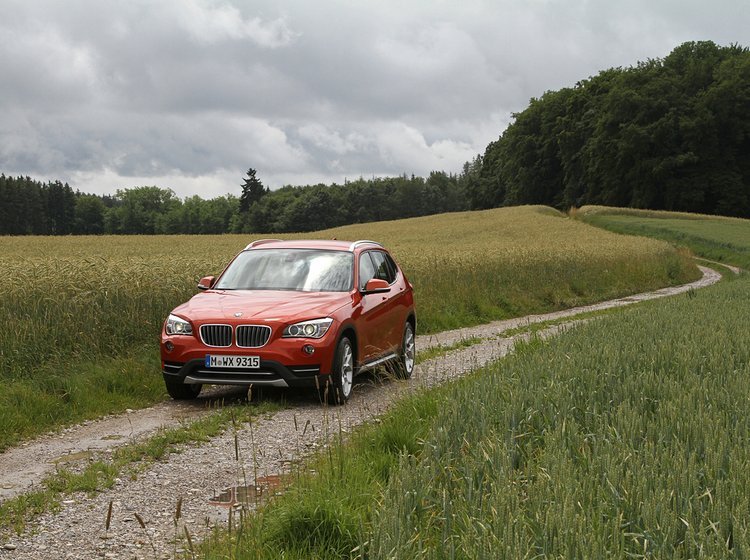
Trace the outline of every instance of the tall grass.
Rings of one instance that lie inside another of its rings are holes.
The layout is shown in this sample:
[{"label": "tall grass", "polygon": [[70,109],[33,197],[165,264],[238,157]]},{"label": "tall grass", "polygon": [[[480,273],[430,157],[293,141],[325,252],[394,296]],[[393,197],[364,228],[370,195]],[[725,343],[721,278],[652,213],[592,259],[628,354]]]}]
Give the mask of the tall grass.
[{"label": "tall grass", "polygon": [[[40,237],[0,237],[0,262],[4,275],[0,312],[0,377],[6,389],[0,395],[0,449],[19,439],[60,423],[88,417],[163,398],[157,358],[159,329],[169,310],[195,293],[195,284],[202,275],[219,273],[223,266],[251,240],[249,236]],[[424,333],[485,322],[494,319],[561,308],[689,280],[699,274],[687,257],[662,242],[615,235],[567,218],[547,207],[522,207],[353,226],[296,236],[345,239],[374,238],[390,247],[416,288],[419,330]],[[146,347],[152,370],[128,361],[135,353],[142,354]]]},{"label": "tall grass", "polygon": [[750,421],[746,413],[750,391],[750,334],[742,326],[750,308],[746,295],[750,284],[746,277],[740,281],[608,317],[556,339],[521,351],[460,385],[438,415],[419,459],[404,457],[398,471],[390,479],[380,506],[375,508],[371,557],[410,558],[417,552],[428,558],[624,557],[694,558],[745,557],[750,551],[750,497],[746,491],[750,482]]},{"label": "tall grass", "polygon": [[546,342],[537,340],[520,347],[514,354],[455,383],[409,398],[380,420],[381,424],[363,429],[347,444],[331,451],[312,466],[318,474],[300,476],[287,494],[248,521],[230,540],[217,532],[204,550],[205,558],[607,558],[744,558],[750,554],[750,446],[746,445],[750,436],[750,332],[743,326],[750,310],[750,279],[744,275],[739,280],[606,316]]},{"label": "tall grass", "polygon": [[746,269],[750,268],[750,220],[708,215],[594,206],[584,206],[573,214],[587,223],[619,233],[644,236],[665,240],[680,245],[689,247],[694,253],[710,259],[735,265]]},{"label": "tall grass", "polygon": [[163,398],[164,386],[159,374],[160,370],[159,357],[151,346],[132,346],[129,352],[114,356],[103,354],[92,355],[89,359],[79,358],[66,362],[50,361],[39,363],[29,375],[14,379],[0,375],[3,385],[0,394],[0,451],[24,439],[38,435],[55,427],[111,413],[148,406]]}]

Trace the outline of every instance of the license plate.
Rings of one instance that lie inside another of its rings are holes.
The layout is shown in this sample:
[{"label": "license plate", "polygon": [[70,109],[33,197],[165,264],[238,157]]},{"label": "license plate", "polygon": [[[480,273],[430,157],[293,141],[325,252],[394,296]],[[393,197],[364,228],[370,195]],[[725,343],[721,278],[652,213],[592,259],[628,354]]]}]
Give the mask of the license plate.
[{"label": "license plate", "polygon": [[205,366],[211,368],[232,368],[255,369],[260,368],[260,356],[254,356],[220,355],[206,355],[205,360]]}]

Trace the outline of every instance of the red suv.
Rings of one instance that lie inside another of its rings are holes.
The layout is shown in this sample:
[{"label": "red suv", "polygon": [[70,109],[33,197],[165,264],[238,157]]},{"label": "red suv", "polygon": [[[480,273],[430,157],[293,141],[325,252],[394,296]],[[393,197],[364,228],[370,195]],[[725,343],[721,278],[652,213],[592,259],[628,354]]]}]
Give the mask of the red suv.
[{"label": "red suv", "polygon": [[232,260],[219,277],[208,276],[200,280],[198,288],[203,291],[172,311],[165,322],[161,339],[162,370],[167,390],[174,399],[196,398],[203,384],[298,386],[317,387],[330,403],[344,404],[351,394],[354,374],[389,362],[398,376],[408,379],[414,368],[416,318],[412,286],[389,253],[378,243],[371,241],[296,241],[260,240],[250,244]]}]

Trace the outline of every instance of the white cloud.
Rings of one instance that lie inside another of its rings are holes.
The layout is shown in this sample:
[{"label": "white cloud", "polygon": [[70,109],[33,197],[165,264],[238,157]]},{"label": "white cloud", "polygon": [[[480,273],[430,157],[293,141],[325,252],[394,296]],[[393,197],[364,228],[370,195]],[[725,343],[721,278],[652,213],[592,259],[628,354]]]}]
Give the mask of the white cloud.
[{"label": "white cloud", "polygon": [[0,82],[0,108],[14,103],[25,104],[35,103],[41,109],[49,109],[53,99],[56,106],[90,102],[94,99],[98,77],[95,51],[90,46],[70,39],[52,25],[38,23],[28,30],[0,27],[0,42],[3,46],[0,56],[2,75]]},{"label": "white cloud", "polygon": [[200,0],[180,0],[175,3],[176,7],[175,12],[181,25],[185,29],[196,39],[204,43],[213,43],[225,40],[234,40],[249,39],[259,46],[267,48],[276,48],[288,45],[296,35],[288,26],[286,19],[282,17],[269,21],[265,21],[257,17],[251,17],[245,18],[237,7],[227,3],[208,2]]},{"label": "white cloud", "polygon": [[331,129],[320,123],[308,123],[299,127],[297,131],[300,137],[311,142],[315,147],[341,155],[353,152],[357,150],[365,149],[367,145],[367,140],[362,134],[355,132],[350,132],[343,135],[340,131]]},{"label": "white cloud", "polygon": [[188,176],[179,173],[159,175],[127,176],[121,175],[111,168],[108,167],[94,172],[74,172],[67,180],[73,186],[83,192],[114,195],[117,190],[141,186],[158,186],[162,188],[171,188],[182,198],[197,195],[207,199],[228,194],[239,196],[241,189],[241,175],[235,172],[224,170],[217,170],[208,175]]},{"label": "white cloud", "polygon": [[[416,171],[420,174],[425,174],[432,170],[457,171],[464,162],[472,158],[476,154],[469,144],[448,139],[443,139],[428,143],[420,131],[412,127],[399,123],[390,123],[381,127],[377,134],[377,145],[384,164],[390,172],[401,173],[408,173]],[[415,162],[418,167],[415,171]]]}]

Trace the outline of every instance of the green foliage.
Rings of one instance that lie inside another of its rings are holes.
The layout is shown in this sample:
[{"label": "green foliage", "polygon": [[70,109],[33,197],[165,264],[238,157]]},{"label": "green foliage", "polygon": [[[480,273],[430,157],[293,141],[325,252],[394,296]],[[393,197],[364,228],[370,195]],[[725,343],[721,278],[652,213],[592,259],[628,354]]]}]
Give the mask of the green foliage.
[{"label": "green foliage", "polygon": [[429,215],[466,209],[464,175],[459,177],[441,172],[432,172],[427,179],[406,176],[386,178],[360,179],[342,185],[334,184],[328,186],[322,184],[304,187],[287,186],[267,194],[249,207],[247,215],[236,220],[233,230],[238,232],[274,233],[315,231],[347,224],[371,222]]},{"label": "green foliage", "polygon": [[709,259],[738,266],[745,269],[750,269],[750,220],[735,218],[668,212],[659,212],[591,206],[586,206],[576,211],[575,216],[588,223],[619,233],[657,238],[690,248],[693,253]]},{"label": "green foliage", "polygon": [[21,534],[25,528],[26,522],[30,519],[50,511],[54,511],[59,509],[59,503],[54,492],[48,489],[38,489],[22,494],[15,498],[4,500],[0,505],[0,532],[6,533],[12,530],[18,534]]},{"label": "green foliage", "polygon": [[106,214],[106,226],[108,232],[123,234],[154,234],[162,231],[160,220],[170,212],[178,207],[180,203],[173,191],[153,186],[146,186],[129,189],[118,190],[114,198],[120,203]]},{"label": "green foliage", "polygon": [[647,305],[602,319],[507,358],[455,387],[452,398],[444,403],[417,460],[404,458],[374,510],[371,558],[452,557],[639,557],[744,557],[750,544],[750,528],[746,514],[750,451],[745,444],[750,430],[744,411],[750,371],[750,334],[738,332],[750,307],[745,297],[750,281],[745,277],[695,294]]},{"label": "green foliage", "polygon": [[481,343],[484,339],[472,336],[472,337],[461,338],[461,339],[454,343],[449,345],[438,344],[425,349],[421,349],[417,357],[416,362],[418,364],[446,354],[454,350],[465,348]]},{"label": "green foliage", "polygon": [[487,147],[479,179],[472,186],[472,208],[483,208],[520,204],[549,204],[563,209],[588,204],[688,211],[750,217],[750,50],[738,46],[720,47],[709,41],[684,43],[662,60],[649,60],[634,67],[607,70],[567,88],[533,99],[497,141]]},{"label": "green foliage", "polygon": [[242,191],[239,202],[239,210],[240,214],[246,213],[252,205],[260,201],[262,197],[269,193],[269,189],[263,187],[262,183],[256,176],[257,170],[250,168],[247,173],[247,177],[243,180]]},{"label": "green foliage", "polygon": [[104,215],[107,208],[101,198],[95,195],[88,195],[84,194],[77,196],[75,204],[75,224],[72,232],[76,233],[90,235],[100,234],[104,232]]},{"label": "green foliage", "polygon": [[68,184],[63,184],[59,181],[43,184],[28,177],[12,178],[0,173],[0,235],[17,234],[66,235],[75,232],[76,216],[76,196]]},{"label": "green foliage", "polygon": [[172,190],[153,186],[144,186],[118,190],[113,198],[72,192],[69,186],[56,183],[42,184],[29,178],[13,178],[0,175],[0,235],[97,234],[176,234],[271,233],[316,231],[346,224],[389,220],[463,210],[467,209],[466,191],[470,183],[477,180],[480,164],[478,159],[457,176],[433,171],[426,180],[420,177],[400,177],[361,179],[340,185],[287,186],[272,192],[263,186],[253,169],[249,169],[240,198],[229,195],[208,200],[195,196],[180,200]]},{"label": "green foliage", "polygon": [[[56,427],[127,409],[147,406],[163,398],[164,388],[159,372],[158,356],[151,347],[133,346],[128,355],[118,354],[114,357],[107,357],[100,353],[92,354],[89,360],[79,358],[74,360],[53,359],[41,360],[32,353],[25,354],[23,361],[33,365],[33,375],[19,377],[6,370],[1,375],[4,390],[0,394],[0,451],[25,439],[38,435]],[[18,350],[17,346],[6,351]]]}]

